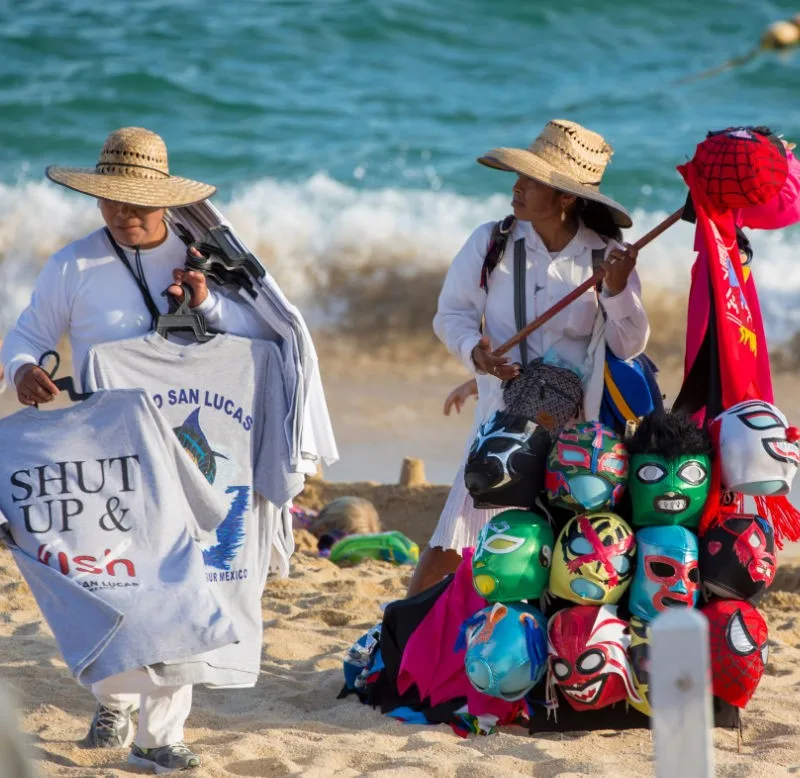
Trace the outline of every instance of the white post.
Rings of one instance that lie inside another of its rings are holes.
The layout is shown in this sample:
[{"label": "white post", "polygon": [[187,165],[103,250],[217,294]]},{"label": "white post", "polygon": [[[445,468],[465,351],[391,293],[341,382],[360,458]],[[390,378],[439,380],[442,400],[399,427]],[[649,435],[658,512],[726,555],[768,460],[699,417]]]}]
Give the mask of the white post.
[{"label": "white post", "polygon": [[5,778],[37,778],[38,772],[34,767],[23,735],[18,730],[18,719],[14,696],[6,685],[0,681],[0,774]]},{"label": "white post", "polygon": [[652,725],[655,741],[656,778],[714,778],[713,737],[713,713],[711,696],[708,627],[707,619],[699,611],[692,609],[667,609],[652,621],[649,686],[652,714]]}]

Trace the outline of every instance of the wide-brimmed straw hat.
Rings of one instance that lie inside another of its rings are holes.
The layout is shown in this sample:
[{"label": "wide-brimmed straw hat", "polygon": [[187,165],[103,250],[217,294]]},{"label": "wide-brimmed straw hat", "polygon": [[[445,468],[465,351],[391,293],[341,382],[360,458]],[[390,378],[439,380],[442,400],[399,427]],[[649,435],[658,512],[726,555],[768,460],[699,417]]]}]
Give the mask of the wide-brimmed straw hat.
[{"label": "wide-brimmed straw hat", "polygon": [[159,135],[146,129],[137,127],[126,127],[114,131],[107,137],[95,168],[78,168],[50,166],[45,171],[49,179],[73,190],[99,198],[146,207],[177,207],[199,202],[211,196],[217,190],[214,186],[184,178],[170,175],[166,145]]},{"label": "wide-brimmed straw hat", "polygon": [[495,148],[478,158],[478,162],[489,167],[517,173],[553,187],[560,191],[602,204],[608,208],[614,221],[618,226],[626,228],[632,225],[631,217],[623,206],[599,191],[601,179],[613,153],[613,149],[602,136],[574,122],[555,118],[549,122],[528,149],[508,148]]}]

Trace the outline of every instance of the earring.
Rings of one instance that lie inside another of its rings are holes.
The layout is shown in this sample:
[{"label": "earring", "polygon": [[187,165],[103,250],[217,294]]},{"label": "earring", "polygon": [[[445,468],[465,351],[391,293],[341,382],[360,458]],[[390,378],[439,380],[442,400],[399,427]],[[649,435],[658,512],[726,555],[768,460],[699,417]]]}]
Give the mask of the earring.
[{"label": "earring", "polygon": [[566,211],[564,210],[562,210],[561,215],[561,222],[564,223],[566,219]]}]

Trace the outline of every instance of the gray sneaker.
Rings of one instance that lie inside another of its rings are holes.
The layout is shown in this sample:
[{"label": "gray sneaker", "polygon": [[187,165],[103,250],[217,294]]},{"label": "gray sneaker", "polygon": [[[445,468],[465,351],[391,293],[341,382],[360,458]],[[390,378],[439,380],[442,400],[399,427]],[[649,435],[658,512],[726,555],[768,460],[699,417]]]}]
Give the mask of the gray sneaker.
[{"label": "gray sneaker", "polygon": [[181,741],[173,744],[156,748],[145,749],[136,745],[132,746],[128,759],[128,763],[150,768],[155,774],[162,774],[194,768],[200,766],[200,758],[195,754]]},{"label": "gray sneaker", "polygon": [[134,739],[134,728],[130,713],[110,708],[98,703],[88,734],[84,742],[89,748],[113,749],[129,747]]}]

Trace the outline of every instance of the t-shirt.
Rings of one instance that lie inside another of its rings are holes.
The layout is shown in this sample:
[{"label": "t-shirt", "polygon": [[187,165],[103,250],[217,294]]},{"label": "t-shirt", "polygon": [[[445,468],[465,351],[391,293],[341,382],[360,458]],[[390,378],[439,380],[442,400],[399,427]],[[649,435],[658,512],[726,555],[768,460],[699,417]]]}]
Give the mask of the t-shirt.
[{"label": "t-shirt", "polygon": [[216,686],[254,686],[259,673],[263,635],[261,600],[274,544],[282,543],[281,507],[303,490],[304,476],[292,471],[287,439],[283,427],[288,408],[281,372],[281,355],[275,343],[219,334],[207,343],[177,344],[153,332],[143,337],[99,345],[89,352],[84,372],[85,385],[106,387],[139,386],[146,390],[173,428],[180,443],[195,462],[199,471],[228,504],[228,513],[212,541],[203,546],[207,578],[233,619],[241,642],[217,650],[190,663],[182,662],[180,668],[157,667],[152,670],[171,682],[200,683]]},{"label": "t-shirt", "polygon": [[[183,451],[167,422],[143,390],[99,391],[80,403],[52,411],[28,408],[0,420],[0,507],[19,551],[64,575],[72,586],[77,585],[105,601],[124,616],[120,627],[80,678],[84,684],[153,663],[178,659],[229,644],[237,639],[236,632],[206,575],[198,541],[208,537],[223,521],[228,511]],[[86,613],[84,608],[54,607],[40,603],[49,586],[31,587],[53,632],[74,647],[76,630],[85,631],[87,641],[94,641],[89,625],[75,624],[76,613]]]}]

